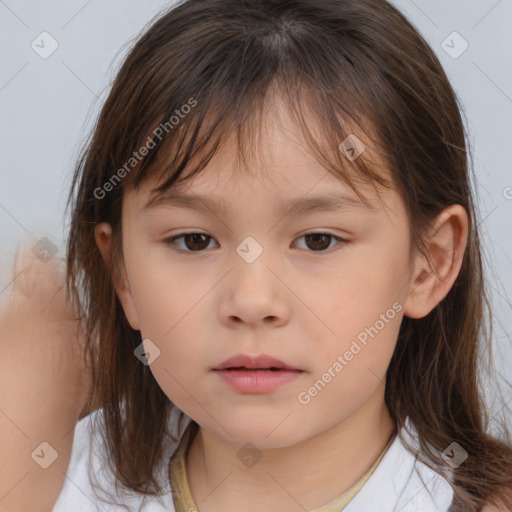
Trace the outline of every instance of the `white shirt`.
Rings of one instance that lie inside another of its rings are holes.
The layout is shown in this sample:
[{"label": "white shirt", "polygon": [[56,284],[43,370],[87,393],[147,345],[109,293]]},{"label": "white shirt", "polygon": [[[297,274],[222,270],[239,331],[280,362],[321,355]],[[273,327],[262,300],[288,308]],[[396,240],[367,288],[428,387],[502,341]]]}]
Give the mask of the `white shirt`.
[{"label": "white shirt", "polygon": [[[71,457],[64,485],[52,512],[116,512],[124,510],[128,512],[175,512],[167,474],[167,467],[158,472],[158,478],[164,489],[165,494],[159,497],[146,497],[140,494],[116,492],[114,476],[106,471],[106,465],[102,463],[101,455],[107,452],[101,448],[102,441],[99,435],[91,436],[91,427],[102,420],[102,410],[97,410],[78,422],[75,429]],[[449,512],[453,496],[451,484],[437,473],[416,459],[405,447],[397,436],[368,480],[348,505],[344,508],[342,512]],[[179,437],[188,425],[190,419],[185,415],[181,432],[174,428],[172,433]],[[164,460],[168,461],[176,446],[169,443],[169,447],[165,452]],[[171,413],[171,428],[180,412],[174,407]],[[106,495],[94,485],[96,481],[108,494]]]}]

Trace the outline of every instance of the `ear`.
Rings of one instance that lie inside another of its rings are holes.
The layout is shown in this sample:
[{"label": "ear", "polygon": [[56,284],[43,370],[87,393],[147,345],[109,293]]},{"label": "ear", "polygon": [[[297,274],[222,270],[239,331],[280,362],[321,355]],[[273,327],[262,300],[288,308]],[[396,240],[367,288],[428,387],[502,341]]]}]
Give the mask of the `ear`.
[{"label": "ear", "polygon": [[414,268],[409,286],[409,292],[404,304],[404,315],[416,319],[424,317],[430,313],[443,299],[447,295],[458,275],[461,267],[467,243],[468,231],[468,216],[465,208],[460,205],[452,205],[441,212],[436,219],[431,229],[426,243],[427,255],[416,254],[413,264]]},{"label": "ear", "polygon": [[140,330],[140,325],[136,308],[132,293],[130,287],[128,277],[125,271],[123,261],[119,262],[119,266],[115,260],[111,266],[112,260],[112,229],[110,224],[106,223],[98,223],[95,228],[95,239],[103,259],[106,265],[112,272],[112,281],[118,297],[120,301],[128,321],[131,327],[136,330]]}]

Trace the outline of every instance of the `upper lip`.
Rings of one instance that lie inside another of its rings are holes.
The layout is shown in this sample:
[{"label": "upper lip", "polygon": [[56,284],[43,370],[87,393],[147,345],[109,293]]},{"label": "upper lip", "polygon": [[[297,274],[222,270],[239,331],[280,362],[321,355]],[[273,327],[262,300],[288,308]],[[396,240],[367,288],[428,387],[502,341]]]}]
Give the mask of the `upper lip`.
[{"label": "upper lip", "polygon": [[263,369],[268,369],[272,368],[281,369],[294,370],[298,371],[299,369],[291,366],[279,360],[267,355],[252,356],[247,354],[240,354],[228,359],[218,366],[213,369],[216,370],[221,370],[231,368]]}]

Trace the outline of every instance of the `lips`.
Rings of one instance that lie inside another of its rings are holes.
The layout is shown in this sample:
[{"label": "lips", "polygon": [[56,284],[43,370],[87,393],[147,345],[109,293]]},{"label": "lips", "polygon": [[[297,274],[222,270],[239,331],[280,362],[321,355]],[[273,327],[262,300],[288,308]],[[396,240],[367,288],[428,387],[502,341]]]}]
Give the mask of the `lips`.
[{"label": "lips", "polygon": [[301,372],[302,371],[298,369],[270,356],[266,355],[252,356],[244,354],[240,354],[225,361],[220,365],[214,368],[214,370],[248,370],[259,371],[257,370],[275,371],[284,370]]},{"label": "lips", "polygon": [[231,389],[240,394],[265,395],[269,393],[276,392],[281,386],[290,385],[304,374],[303,370],[298,369],[268,355],[252,356],[245,354],[240,354],[225,361],[220,365],[213,369],[214,374],[225,384],[227,384]]}]

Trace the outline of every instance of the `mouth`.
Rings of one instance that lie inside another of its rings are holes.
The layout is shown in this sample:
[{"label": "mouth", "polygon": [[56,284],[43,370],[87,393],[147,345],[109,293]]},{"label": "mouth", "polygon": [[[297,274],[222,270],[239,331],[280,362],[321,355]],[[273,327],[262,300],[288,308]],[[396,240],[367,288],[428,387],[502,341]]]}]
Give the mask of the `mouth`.
[{"label": "mouth", "polygon": [[213,369],[215,371],[230,371],[234,372],[238,371],[251,372],[278,372],[282,371],[303,372],[300,369],[267,355],[252,356],[247,354],[240,354],[225,361]]},{"label": "mouth", "polygon": [[241,394],[263,395],[277,391],[282,386],[292,383],[297,380],[304,371],[270,356],[265,355],[255,356],[244,354],[240,354],[227,360],[219,366],[213,368],[213,372],[226,384],[233,390]]},{"label": "mouth", "polygon": [[[268,371],[272,372],[281,371],[293,371],[291,370],[286,370],[283,368],[269,367],[271,368],[254,368],[238,367],[232,368],[234,367],[230,367],[228,368],[224,368],[221,370],[228,371],[251,371],[255,372],[260,371]],[[295,371],[299,371],[301,370],[297,370]]]}]

